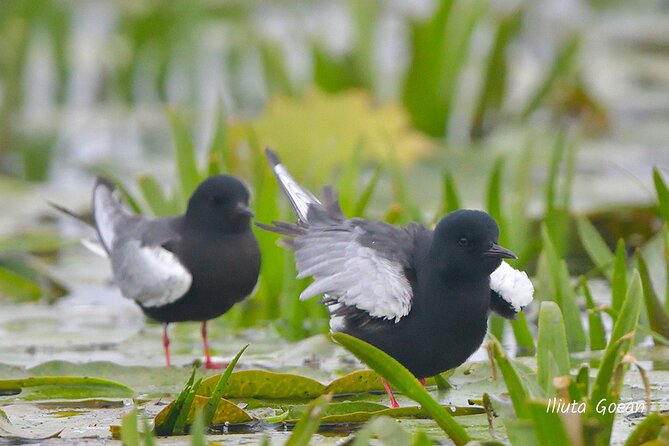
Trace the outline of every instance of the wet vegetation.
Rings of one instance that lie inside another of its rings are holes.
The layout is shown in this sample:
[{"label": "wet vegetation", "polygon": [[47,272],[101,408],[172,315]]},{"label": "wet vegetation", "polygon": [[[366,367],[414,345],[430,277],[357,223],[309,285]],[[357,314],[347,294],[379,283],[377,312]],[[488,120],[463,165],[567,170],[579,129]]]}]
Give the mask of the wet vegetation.
[{"label": "wet vegetation", "polygon": [[[127,445],[160,444],[167,435],[171,444],[239,443],[304,445],[320,443],[426,445],[441,442],[491,444],[655,445],[667,443],[669,312],[669,194],[666,149],[666,78],[653,64],[667,64],[666,37],[648,31],[667,17],[660,6],[604,1],[576,2],[573,24],[542,3],[448,0],[397,2],[206,1],[74,2],[40,0],[0,1],[0,194],[5,208],[0,223],[0,440],[59,444],[86,436],[101,444],[113,436]],[[414,220],[431,226],[445,213],[463,207],[482,207],[499,222],[502,244],[520,255],[512,266],[529,272],[536,289],[535,301],[513,322],[491,315],[485,346],[468,363],[427,381],[426,388],[392,358],[361,341],[342,334],[328,335],[327,313],[317,299],[302,302],[296,297],[309,282],[297,279],[292,254],[278,245],[272,233],[256,232],[264,258],[256,294],[211,324],[214,350],[232,363],[221,375],[199,369],[194,324],[173,326],[178,367],[166,370],[155,347],[161,328],[139,316],[108,281],[108,265],[83,252],[77,239],[93,235],[52,211],[46,200],[69,205],[86,215],[93,175],[104,174],[119,184],[125,203],[135,212],[159,216],[181,213],[191,192],[208,175],[231,172],[249,184],[257,222],[292,219],[262,152],[267,144],[275,148],[300,181],[314,190],[328,183],[337,186],[344,214],[403,224]],[[390,409],[383,394],[382,377],[399,393],[401,409]],[[625,36],[612,33],[606,21],[636,23]],[[596,78],[598,63],[624,80]],[[556,409],[559,402],[574,403],[570,412]]]}]

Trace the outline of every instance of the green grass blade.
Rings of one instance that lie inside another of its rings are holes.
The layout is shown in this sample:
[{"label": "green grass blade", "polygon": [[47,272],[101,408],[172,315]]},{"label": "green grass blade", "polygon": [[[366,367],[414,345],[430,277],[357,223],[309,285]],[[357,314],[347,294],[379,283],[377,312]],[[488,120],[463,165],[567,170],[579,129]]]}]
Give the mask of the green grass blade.
[{"label": "green grass blade", "polygon": [[382,170],[381,166],[377,166],[374,170],[371,176],[357,200],[352,214],[350,214],[350,217],[365,217],[367,208],[375,191],[381,176]]},{"label": "green grass blade", "polygon": [[426,412],[430,415],[451,439],[456,445],[463,445],[470,441],[470,437],[462,426],[441,406],[433,399],[412,373],[393,358],[382,351],[359,339],[343,333],[336,333],[331,336],[339,343],[383,377],[396,389],[421,405]]},{"label": "green grass blade", "polygon": [[340,174],[337,187],[338,194],[341,207],[344,214],[350,216],[355,204],[355,200],[357,193],[358,181],[360,177],[362,168],[362,158],[363,142],[360,140],[354,147],[350,155],[349,159],[345,162]]},{"label": "green grass blade", "polygon": [[499,117],[506,92],[507,70],[506,54],[510,44],[520,30],[523,16],[523,7],[518,9],[504,17],[499,21],[491,49],[488,55],[483,83],[479,92],[477,104],[471,120],[469,133],[471,138],[475,139],[485,136],[496,123]]},{"label": "green grass blade", "polygon": [[320,424],[320,421],[325,412],[325,410],[330,401],[331,397],[330,395],[323,395],[312,401],[302,417],[295,427],[291,435],[286,442],[284,446],[308,446],[310,443],[313,436],[317,431]]},{"label": "green grass blade", "polygon": [[623,446],[629,446],[654,445],[658,446],[663,443],[662,441],[652,442],[657,439],[662,429],[666,424],[666,419],[658,413],[651,413],[639,423],[631,434],[627,438]]},{"label": "green grass blade", "polygon": [[165,420],[164,424],[160,426],[156,425],[154,428],[158,435],[173,435],[175,424],[185,401],[189,394],[195,379],[195,376],[197,369],[194,367],[190,377],[186,384],[176,399],[173,406]]},{"label": "green grass blade", "polygon": [[530,414],[528,408],[527,403],[529,396],[529,392],[518,372],[513,364],[508,357],[503,351],[501,346],[496,339],[489,340],[489,347],[501,372],[510,395],[515,413],[518,418],[525,419],[529,418]]},{"label": "green grass blade", "polygon": [[566,41],[559,52],[551,67],[537,89],[531,97],[521,114],[521,120],[526,120],[534,111],[538,109],[550,93],[559,79],[570,72],[577,58],[581,42],[580,36],[576,35],[572,35]]},{"label": "green grass blade", "polygon": [[145,415],[142,418],[143,429],[142,436],[144,444],[144,446],[155,446],[155,442],[153,433],[150,427],[147,419]]},{"label": "green grass blade", "polygon": [[207,446],[206,436],[205,436],[207,424],[204,422],[204,418],[203,414],[201,410],[197,410],[193,421],[191,425],[189,430],[190,440],[190,446]]},{"label": "green grass blade", "polygon": [[211,424],[217,408],[224,391],[229,378],[233,371],[238,361],[242,355],[249,346],[248,344],[242,348],[229,364],[226,368],[220,379],[212,392],[208,403],[204,410],[203,417],[204,425],[208,426]]},{"label": "green grass blade", "polygon": [[619,312],[624,301],[627,291],[627,263],[624,240],[620,239],[617,244],[616,249],[612,276],[611,281],[612,297],[611,306],[615,311]]},{"label": "green grass blade", "polygon": [[666,183],[663,179],[659,170],[656,166],[653,170],[653,179],[656,191],[658,202],[658,206],[660,214],[665,222],[669,223],[669,189]]},{"label": "green grass blade", "polygon": [[536,350],[533,335],[528,325],[525,313],[522,312],[518,314],[516,319],[509,321],[511,325],[517,345],[517,356],[534,356]]},{"label": "green grass blade", "polygon": [[640,250],[636,249],[636,255],[637,265],[642,284],[644,300],[650,326],[653,331],[665,337],[669,337],[669,316],[665,311],[663,305],[661,304],[652,284],[647,264]]},{"label": "green grass blade", "polygon": [[[180,434],[185,432],[186,427],[188,418],[199,387],[203,379],[199,378],[189,389],[188,393],[184,399],[182,404],[179,408],[178,415],[175,421],[173,429],[172,434]],[[177,406],[175,403],[175,409]]]},{"label": "green grass blade", "polygon": [[228,144],[228,135],[229,131],[227,122],[227,118],[224,106],[220,100],[216,109],[214,133],[211,141],[209,145],[208,153],[207,157],[209,166],[207,174],[212,175],[226,172],[231,170],[232,163],[230,159],[231,155],[231,150]]},{"label": "green grass blade", "polygon": [[580,216],[577,219],[577,227],[579,236],[582,244],[595,266],[605,273],[608,279],[612,280],[612,271],[611,266],[614,260],[614,255],[604,240],[596,229],[586,217]]},{"label": "green grass blade", "polygon": [[173,110],[168,110],[168,116],[173,136],[175,148],[175,158],[181,190],[181,195],[184,202],[189,198],[201,181],[200,173],[198,171],[194,145],[187,127],[177,112]]},{"label": "green grass blade", "polygon": [[443,200],[442,215],[446,214],[461,208],[461,203],[454,179],[451,173],[447,171],[444,173],[443,180],[443,192],[444,190]]},{"label": "green grass blade", "polygon": [[138,410],[134,409],[122,417],[121,424],[121,441],[124,446],[140,446],[140,435],[138,429],[138,422],[137,411]]},{"label": "green grass blade", "polygon": [[497,222],[500,232],[500,242],[502,245],[506,245],[505,234],[507,233],[506,228],[506,220],[502,210],[503,207],[502,198],[503,193],[502,188],[502,179],[504,167],[504,157],[498,157],[495,163],[489,178],[486,200],[487,206],[487,211]]},{"label": "green grass blade", "polygon": [[152,213],[157,216],[161,216],[174,215],[176,210],[173,207],[173,203],[167,199],[160,185],[154,177],[149,175],[143,175],[138,178],[138,185],[144,199]]},{"label": "green grass blade", "polygon": [[606,336],[604,326],[601,317],[600,311],[597,310],[585,276],[581,276],[580,281],[581,287],[583,291],[586,302],[589,324],[589,332],[590,350],[604,350],[606,347]]},{"label": "green grass blade", "polygon": [[552,366],[549,358],[553,358],[557,367],[558,376],[569,375],[570,368],[569,363],[569,354],[565,329],[562,313],[559,307],[555,302],[546,301],[541,303],[538,326],[537,369],[537,379],[540,386],[547,392],[553,388],[553,383]]}]

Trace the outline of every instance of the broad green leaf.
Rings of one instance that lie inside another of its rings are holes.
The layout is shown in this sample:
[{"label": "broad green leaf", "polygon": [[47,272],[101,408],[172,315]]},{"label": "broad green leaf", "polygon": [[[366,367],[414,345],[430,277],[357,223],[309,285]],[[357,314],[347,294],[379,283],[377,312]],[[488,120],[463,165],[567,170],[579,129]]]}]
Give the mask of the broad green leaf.
[{"label": "broad green leaf", "polygon": [[386,379],[393,387],[420,404],[435,420],[438,424],[457,445],[463,445],[471,439],[463,427],[452,418],[450,414],[439,405],[427,392],[414,376],[396,360],[380,350],[363,341],[343,333],[335,333],[331,337]]},{"label": "broad green leaf", "polygon": [[669,337],[669,318],[653,287],[650,276],[647,264],[640,250],[636,249],[636,255],[637,265],[643,289],[644,300],[650,326],[652,330],[665,337]]},{"label": "broad green leaf", "polygon": [[546,445],[568,445],[573,443],[568,435],[561,416],[558,412],[548,410],[547,405],[545,401],[538,401],[532,400],[527,403],[529,408],[529,412],[534,422],[534,428],[539,444]]},{"label": "broad green leaf", "polygon": [[53,399],[112,398],[126,398],[134,395],[134,390],[120,383],[105,379],[91,377],[69,376],[41,376],[18,379],[0,380],[0,393],[11,395],[20,395],[20,399],[29,401]]},{"label": "broad green leaf", "polygon": [[[312,399],[323,394],[325,390],[324,385],[312,379],[302,376],[291,374],[278,373],[260,370],[246,370],[232,373],[229,378],[223,394],[227,398],[249,398],[272,399]],[[221,378],[220,374],[205,379],[199,389],[199,395],[209,396]]]},{"label": "broad green leaf", "polygon": [[569,375],[569,354],[563,318],[559,306],[554,302],[546,301],[541,303],[538,326],[537,369],[537,377],[539,385],[547,392],[553,387],[552,381],[554,377],[552,373],[552,368],[549,361],[551,356],[557,365],[559,376]]},{"label": "broad green leaf", "polygon": [[238,353],[228,365],[217,383],[215,388],[211,391],[209,402],[204,410],[203,417],[203,421],[206,426],[209,426],[212,422],[213,418],[226,385],[239,359],[248,347],[250,345],[246,344]]},{"label": "broad green leaf", "polygon": [[652,441],[658,438],[661,430],[669,421],[666,416],[663,416],[658,413],[651,413],[640,422],[638,424],[634,430],[627,438],[623,446],[628,446],[653,445]]},{"label": "broad green leaf", "polygon": [[665,221],[669,224],[669,189],[660,172],[658,168],[654,166],[653,173],[653,178],[657,196],[658,200],[658,205],[660,214]]},{"label": "broad green leaf", "polygon": [[323,395],[311,402],[308,409],[300,420],[296,425],[291,435],[286,442],[284,446],[308,446],[314,434],[316,433],[321,422],[321,417],[322,417],[331,397],[328,395]]},{"label": "broad green leaf", "polygon": [[597,268],[601,270],[611,281],[612,275],[611,266],[614,260],[614,255],[600,234],[588,219],[582,215],[577,218],[577,224],[578,232],[581,242],[589,256]]}]

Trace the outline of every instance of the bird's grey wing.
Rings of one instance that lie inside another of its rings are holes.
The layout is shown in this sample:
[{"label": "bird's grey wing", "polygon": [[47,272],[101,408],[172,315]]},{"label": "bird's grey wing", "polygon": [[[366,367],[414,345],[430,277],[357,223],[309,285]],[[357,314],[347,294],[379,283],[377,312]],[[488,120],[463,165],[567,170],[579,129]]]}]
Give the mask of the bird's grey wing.
[{"label": "bird's grey wing", "polygon": [[[413,295],[412,285],[405,271],[410,268],[413,249],[413,236],[409,230],[394,227],[385,223],[352,219],[325,225],[321,224],[311,225],[300,235],[295,238],[293,243],[299,278],[311,276],[315,279],[300,295],[300,300],[324,293],[334,316],[331,326],[335,331],[340,322],[336,320],[336,315],[351,306],[366,312],[371,318],[380,318],[397,322],[411,311]],[[309,215],[312,222],[312,207]]]},{"label": "bird's grey wing", "polygon": [[120,201],[114,194],[114,185],[103,179],[98,179],[93,194],[93,213],[97,230],[102,244],[109,255],[115,279],[124,296],[134,300],[146,307],[162,306],[175,301],[184,295],[192,284],[192,275],[173,252],[165,247],[179,243],[179,235],[175,228],[176,219],[146,219],[133,214],[124,209]]},{"label": "bird's grey wing", "polygon": [[534,288],[532,283],[525,272],[517,270],[506,263],[503,260],[499,267],[490,275],[491,301],[491,310],[506,318],[510,319],[515,318],[515,314],[519,312],[533,301]]}]

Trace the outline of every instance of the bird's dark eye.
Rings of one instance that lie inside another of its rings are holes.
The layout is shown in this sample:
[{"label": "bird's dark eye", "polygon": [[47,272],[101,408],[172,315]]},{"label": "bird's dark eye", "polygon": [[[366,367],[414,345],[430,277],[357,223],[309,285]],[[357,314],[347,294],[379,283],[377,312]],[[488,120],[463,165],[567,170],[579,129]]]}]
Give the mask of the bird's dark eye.
[{"label": "bird's dark eye", "polygon": [[459,237],[458,243],[459,245],[464,247],[469,245],[469,239],[465,237],[461,237],[460,239]]},{"label": "bird's dark eye", "polygon": [[214,196],[210,196],[209,199],[210,202],[215,205],[219,205],[223,203],[224,201],[223,197],[215,195]]}]

